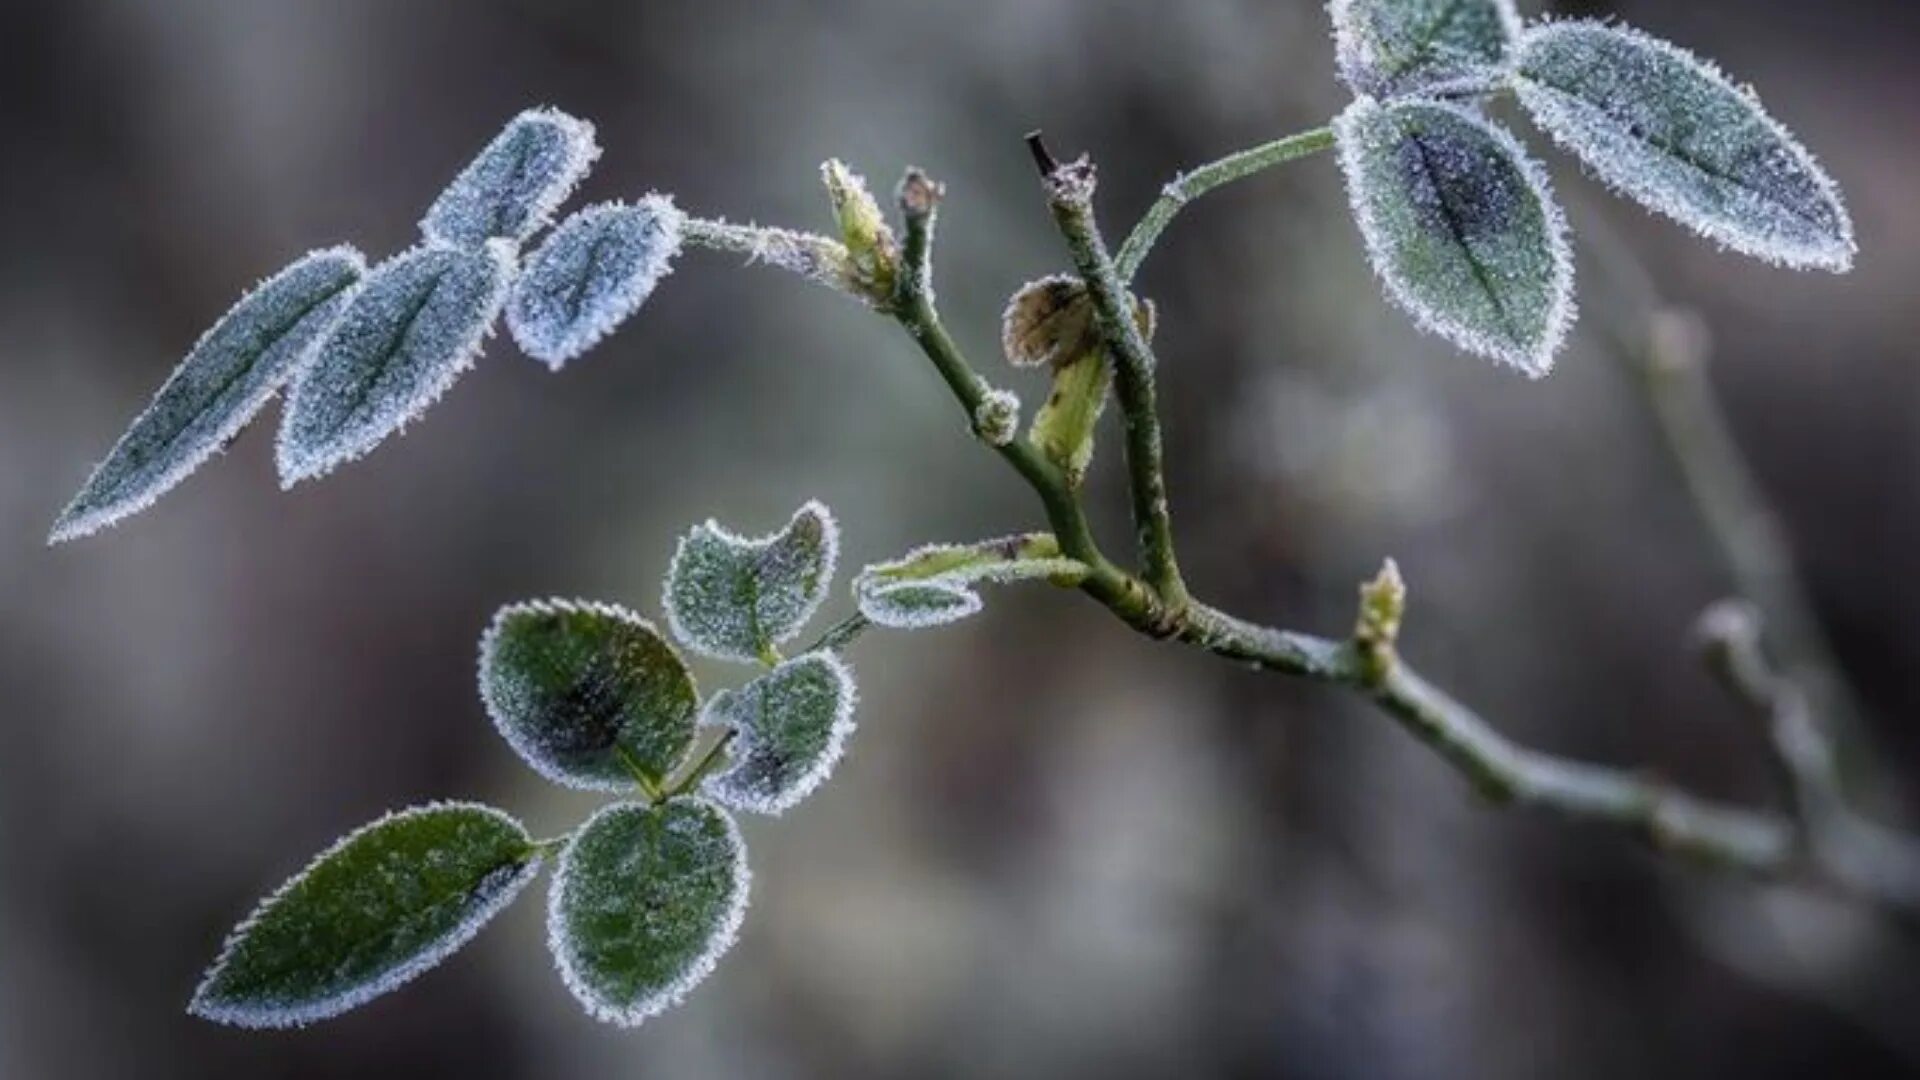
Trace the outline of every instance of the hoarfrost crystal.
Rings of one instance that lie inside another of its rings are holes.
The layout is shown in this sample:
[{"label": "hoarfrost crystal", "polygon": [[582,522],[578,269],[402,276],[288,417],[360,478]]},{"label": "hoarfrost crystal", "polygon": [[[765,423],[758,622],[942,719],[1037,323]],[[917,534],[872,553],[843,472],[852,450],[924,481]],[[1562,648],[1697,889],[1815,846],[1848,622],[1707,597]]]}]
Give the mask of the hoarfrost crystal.
[{"label": "hoarfrost crystal", "polygon": [[507,240],[517,245],[543,226],[589,170],[600,154],[592,124],[549,107],[522,112],[499,133],[433,203],[419,226],[429,243],[478,251],[490,240]]},{"label": "hoarfrost crystal", "polygon": [[734,534],[712,520],[696,528],[680,542],[667,574],[664,603],[675,638],[696,651],[720,659],[755,661],[766,657],[773,647],[796,634],[817,609],[833,576],[838,550],[838,528],[826,506],[810,501],[778,533],[752,539]]},{"label": "hoarfrost crystal", "polygon": [[556,369],[583,353],[633,315],[668,271],[681,243],[681,215],[666,197],[651,195],[634,204],[608,203],[589,207],[564,220],[528,261],[517,281],[507,309],[507,323],[522,351]]},{"label": "hoarfrost crystal", "polygon": [[800,802],[830,775],[855,727],[856,688],[851,671],[839,657],[819,651],[793,659],[739,689],[715,694],[702,714],[702,724],[729,727],[736,733],[729,750],[730,766],[706,779],[703,790],[723,806],[777,816]]}]

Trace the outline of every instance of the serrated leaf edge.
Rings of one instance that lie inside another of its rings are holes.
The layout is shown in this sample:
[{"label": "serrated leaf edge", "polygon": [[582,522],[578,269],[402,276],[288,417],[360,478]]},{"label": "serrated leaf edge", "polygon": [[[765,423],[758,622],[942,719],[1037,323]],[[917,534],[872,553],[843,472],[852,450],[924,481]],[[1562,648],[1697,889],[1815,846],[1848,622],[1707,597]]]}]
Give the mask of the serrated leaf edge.
[{"label": "serrated leaf edge", "polygon": [[[636,801],[618,801],[601,807],[576,829],[557,862],[549,887],[547,932],[549,950],[563,983],[592,1019],[631,1029],[675,1006],[712,973],[719,961],[735,942],[747,911],[752,877],[745,843],[736,820],[725,808],[700,797],[680,796],[652,807]],[[657,992],[623,1008],[601,1000],[580,975],[569,949],[561,899],[571,875],[577,840],[603,818],[621,810],[651,811],[681,801],[696,802],[713,810],[725,824],[735,855],[735,888],[725,911],[708,938],[707,947],[690,961],[681,975]]]},{"label": "serrated leaf edge", "polygon": [[[827,744],[806,771],[778,796],[770,799],[740,798],[721,787],[722,780],[740,766],[737,762],[727,769],[709,776],[702,781],[702,794],[723,807],[778,817],[817,790],[829,777],[845,753],[847,742],[859,726],[854,719],[859,699],[857,684],[849,665],[839,655],[825,651],[804,654],[786,661],[753,682],[769,680],[803,664],[821,664],[828,668],[839,689],[834,716],[829,727]],[[700,716],[701,726],[718,727],[730,726],[717,716],[721,705],[741,691],[722,691],[708,701]],[[735,741],[742,749],[751,750],[754,735],[749,730],[735,729]]]},{"label": "serrated leaf edge", "polygon": [[[1513,85],[1525,113],[1560,147],[1618,196],[1630,200],[1732,251],[1789,269],[1820,269],[1835,273],[1849,273],[1859,248],[1842,190],[1809,149],[1764,107],[1754,90],[1734,82],[1715,62],[1674,43],[1621,23],[1598,19],[1559,18],[1528,26],[1516,48]],[[1610,168],[1583,155],[1572,142],[1541,121],[1528,95],[1569,96],[1529,79],[1521,71],[1530,44],[1570,29],[1595,29],[1623,37],[1682,62],[1709,81],[1745,100],[1765,128],[1813,179],[1834,210],[1840,228],[1839,249],[1773,245],[1761,246],[1717,220],[1687,214],[1672,200],[1646,197],[1629,189]]]},{"label": "serrated leaf edge", "polygon": [[[537,876],[545,862],[523,823],[500,809],[476,802],[452,800],[431,802],[388,813],[341,836],[252,909],[248,916],[229,932],[215,960],[202,977],[186,1010],[190,1015],[230,1026],[253,1029],[297,1028],[340,1015],[403,986],[434,967],[468,943]],[[447,810],[476,811],[510,826],[526,840],[529,855],[518,874],[475,912],[435,945],[381,976],[329,998],[296,1006],[253,1007],[209,1001],[207,994],[260,918],[317,868],[368,833],[398,821]]]},{"label": "serrated leaf edge", "polygon": [[[50,546],[90,535],[146,510],[225,448],[226,444],[256,419],[260,411],[313,361],[330,331],[322,328],[277,379],[266,382],[210,434],[200,452],[185,455],[159,474],[136,498],[108,504],[77,515],[73,513],[103,469],[118,453],[170,384],[176,367],[93,471],[55,523],[47,539]],[[334,316],[337,321],[363,283],[368,268],[363,254],[352,245],[342,244],[307,252],[278,271],[256,282],[197,338],[184,357],[192,358],[225,323],[228,316],[254,299],[267,286],[290,271],[310,261],[326,257],[344,258],[357,279],[336,295],[347,297]]]},{"label": "serrated leaf edge", "polygon": [[811,499],[798,508],[783,527],[762,536],[750,537],[735,533],[712,518],[695,527],[679,540],[662,583],[663,608],[673,638],[699,656],[726,661],[753,662],[757,657],[711,649],[685,626],[672,599],[672,587],[688,545],[702,532],[728,544],[764,550],[789,533],[802,518],[812,513],[822,521],[822,563],[818,581],[811,595],[806,597],[792,627],[769,640],[776,645],[794,638],[814,616],[825,599],[837,572],[839,553],[839,525],[829,509],[821,500]]},{"label": "serrated leaf edge", "polygon": [[584,613],[604,616],[642,629],[662,641],[681,666],[693,690],[697,709],[701,698],[697,678],[668,637],[651,621],[624,606],[607,602],[551,598],[508,604],[497,610],[481,637],[477,678],[479,693],[484,709],[499,735],[522,761],[544,778],[561,786],[580,790],[628,793],[638,788],[633,779],[605,780],[577,776],[559,769],[536,753],[517,732],[513,731],[504,718],[507,710],[495,697],[489,684],[488,673],[496,655],[499,637],[508,619],[521,614]]},{"label": "serrated leaf edge", "polygon": [[[1547,376],[1577,316],[1573,277],[1574,265],[1567,224],[1544,169],[1509,131],[1468,109],[1446,102],[1413,98],[1384,102],[1361,94],[1335,118],[1336,149],[1347,184],[1351,211],[1360,230],[1372,268],[1394,304],[1408,314],[1421,329],[1445,339],[1465,351],[1506,364],[1532,379]],[[1364,175],[1357,139],[1348,134],[1370,110],[1384,112],[1397,108],[1430,108],[1443,110],[1482,130],[1511,155],[1542,205],[1551,258],[1559,278],[1540,342],[1531,349],[1509,348],[1435,318],[1429,307],[1387,271],[1391,248],[1356,179]]]}]

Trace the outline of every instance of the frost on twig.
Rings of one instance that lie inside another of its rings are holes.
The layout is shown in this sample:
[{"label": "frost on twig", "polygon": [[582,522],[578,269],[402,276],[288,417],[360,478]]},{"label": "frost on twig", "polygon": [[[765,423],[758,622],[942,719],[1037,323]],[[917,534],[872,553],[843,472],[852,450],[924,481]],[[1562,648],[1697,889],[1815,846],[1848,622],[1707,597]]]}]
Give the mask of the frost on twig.
[{"label": "frost on twig", "polygon": [[552,881],[547,922],[549,946],[565,984],[593,1018],[632,1027],[674,1005],[709,974],[733,942],[745,914],[750,876],[743,842],[730,815],[701,800],[681,797],[653,807],[632,803],[612,803],[589,818],[566,847]]},{"label": "frost on twig", "polygon": [[203,335],[54,524],[50,540],[56,543],[90,534],[149,506],[236,437],[275,393],[313,359],[315,344],[339,316],[366,271],[360,252],[344,246],[309,253],[252,290]]},{"label": "frost on twig", "polygon": [[1363,96],[1336,119],[1340,158],[1356,219],[1374,267],[1393,297],[1419,324],[1467,350],[1509,364],[1532,377],[1547,374],[1572,319],[1572,263],[1564,223],[1542,172],[1510,135],[1461,108],[1427,101],[1377,102]]},{"label": "frost on twig", "polygon": [[1786,129],[1771,118],[1751,91],[1733,86],[1714,66],[1673,45],[1631,29],[1594,22],[1566,21],[1530,28],[1522,41],[1516,85],[1519,99],[1537,123],[1617,191],[1731,249],[1788,267],[1848,271],[1856,249],[1852,227],[1836,185]]},{"label": "frost on twig", "polygon": [[514,272],[515,254],[508,242],[496,240],[477,252],[435,247],[417,247],[376,267],[319,347],[317,357],[302,373],[288,399],[277,448],[280,477],[285,487],[322,475],[366,453],[414,419],[443,394],[472,363],[498,315]]}]

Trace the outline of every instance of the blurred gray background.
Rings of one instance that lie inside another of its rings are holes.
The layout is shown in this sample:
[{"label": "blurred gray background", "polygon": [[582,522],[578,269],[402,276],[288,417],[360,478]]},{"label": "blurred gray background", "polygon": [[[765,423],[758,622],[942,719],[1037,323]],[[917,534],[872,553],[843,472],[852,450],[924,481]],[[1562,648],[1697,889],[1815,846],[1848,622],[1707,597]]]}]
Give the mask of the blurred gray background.
[{"label": "blurred gray background", "polygon": [[[1920,1074],[1916,946],[1847,910],[1670,866],[1613,834],[1485,809],[1428,753],[1353,700],[1136,638],[1083,599],[1042,589],[996,594],[986,616],[937,633],[863,640],[861,729],[833,784],[785,820],[748,822],[755,900],[740,944],[684,1007],[629,1033],[587,1021],[549,970],[536,890],[463,953],[390,999],[302,1033],[248,1034],[189,1020],[181,1007],[228,926],[332,837],[389,809],[440,796],[486,799],[556,833],[594,804],[540,784],[493,734],[474,693],[474,640],[501,602],[578,594],[652,609],[675,536],[708,515],[760,532],[815,495],[840,511],[852,566],[919,543],[1032,528],[1038,509],[1001,465],[969,442],[952,404],[900,333],[853,304],[781,275],[694,251],[635,323],[558,378],[496,338],[479,367],[404,438],[328,480],[283,496],[271,476],[271,418],[152,511],[99,538],[48,551],[47,524],[189,344],[247,285],[308,248],[348,240],[376,256],[402,249],[438,188],[518,108],[546,102],[595,120],[606,151],[585,199],[673,191],[691,212],[824,226],[816,164],[840,155],[884,189],[911,162],[949,183],[938,272],[948,321],[981,366],[1037,402],[1044,388],[995,360],[998,311],[1017,284],[1064,265],[1019,136],[1033,126],[1102,163],[1102,211],[1116,234],[1176,169],[1327,119],[1342,103],[1320,4],[1306,0],[1039,0],[758,2],[83,0],[6,4],[0,52],[0,536],[0,1074],[11,1078],[345,1076],[1264,1076],[1340,1079]],[[1534,384],[1422,338],[1383,301],[1363,261],[1330,157],[1226,190],[1187,213],[1141,277],[1158,304],[1175,505],[1196,589],[1242,614],[1338,634],[1358,580],[1394,554],[1414,586],[1409,656],[1526,742],[1663,775],[1724,798],[1775,800],[1759,738],[1683,647],[1693,614],[1730,588],[1621,361],[1599,346],[1600,299],[1554,377]],[[1920,274],[1920,11],[1905,0],[1622,2],[1605,9],[1718,58],[1817,150],[1848,192],[1864,250],[1853,276],[1793,275],[1720,253],[1604,194],[1551,156],[1577,228],[1604,220],[1642,254],[1665,293],[1703,308],[1722,345],[1714,378],[1803,559],[1812,591],[1894,769],[1920,782],[1917,584]],[[1092,495],[1113,547],[1127,534],[1109,433]]]}]

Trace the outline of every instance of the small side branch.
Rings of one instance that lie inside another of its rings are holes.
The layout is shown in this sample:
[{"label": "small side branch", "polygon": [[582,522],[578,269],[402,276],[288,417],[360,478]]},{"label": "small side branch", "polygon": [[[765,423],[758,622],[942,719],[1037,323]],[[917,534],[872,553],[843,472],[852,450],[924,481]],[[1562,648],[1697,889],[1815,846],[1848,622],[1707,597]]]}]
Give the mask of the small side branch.
[{"label": "small side branch", "polygon": [[1094,166],[1084,158],[1061,165],[1047,151],[1037,132],[1027,139],[1041,170],[1050,208],[1079,274],[1088,285],[1104,344],[1115,360],[1115,391],[1123,412],[1134,522],[1147,581],[1170,613],[1178,613],[1187,603],[1187,590],[1177,563],[1165,476],[1155,377],[1156,359],[1135,316],[1133,301],[1101,237],[1092,204],[1096,184]]}]

